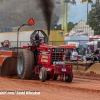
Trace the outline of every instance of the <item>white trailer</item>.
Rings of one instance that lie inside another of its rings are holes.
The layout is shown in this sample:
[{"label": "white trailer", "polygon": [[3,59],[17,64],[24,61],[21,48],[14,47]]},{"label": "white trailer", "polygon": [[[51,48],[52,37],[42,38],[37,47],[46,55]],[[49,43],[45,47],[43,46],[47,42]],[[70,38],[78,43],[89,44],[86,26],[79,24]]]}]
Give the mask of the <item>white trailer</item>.
[{"label": "white trailer", "polygon": [[79,45],[82,45],[85,49],[86,47],[86,43],[89,42],[89,36],[65,36],[64,39],[66,45],[68,45],[68,42],[72,42],[76,43],[74,42],[79,43]]}]

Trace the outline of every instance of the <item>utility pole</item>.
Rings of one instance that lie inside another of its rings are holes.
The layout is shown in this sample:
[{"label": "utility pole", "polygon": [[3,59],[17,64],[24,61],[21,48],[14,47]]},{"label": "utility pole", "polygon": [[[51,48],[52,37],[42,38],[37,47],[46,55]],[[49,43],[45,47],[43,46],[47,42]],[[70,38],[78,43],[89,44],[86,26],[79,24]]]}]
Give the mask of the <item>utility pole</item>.
[{"label": "utility pole", "polygon": [[62,0],[62,22],[61,29],[63,30],[64,29],[63,22],[64,21],[63,16],[64,12],[63,14],[64,8],[64,0]]},{"label": "utility pole", "polygon": [[88,1],[87,3],[87,23],[88,21]]},{"label": "utility pole", "polygon": [[67,32],[67,21],[68,17],[67,19],[68,15],[68,3],[66,3],[66,19],[65,30],[66,34]]}]

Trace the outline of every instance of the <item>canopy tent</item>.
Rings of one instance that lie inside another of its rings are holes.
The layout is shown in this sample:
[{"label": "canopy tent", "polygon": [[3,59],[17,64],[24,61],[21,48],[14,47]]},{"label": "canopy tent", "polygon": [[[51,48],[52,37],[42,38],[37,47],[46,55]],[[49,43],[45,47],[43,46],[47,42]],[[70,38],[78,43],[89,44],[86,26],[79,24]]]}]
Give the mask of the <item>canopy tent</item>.
[{"label": "canopy tent", "polygon": [[91,42],[85,43],[88,45],[93,45],[93,41]]},{"label": "canopy tent", "polygon": [[88,45],[97,45],[97,41],[94,41],[86,43]]},{"label": "canopy tent", "polygon": [[98,38],[96,39],[100,38],[100,35],[96,35],[94,36],[89,36],[89,38],[94,38],[92,39]]}]

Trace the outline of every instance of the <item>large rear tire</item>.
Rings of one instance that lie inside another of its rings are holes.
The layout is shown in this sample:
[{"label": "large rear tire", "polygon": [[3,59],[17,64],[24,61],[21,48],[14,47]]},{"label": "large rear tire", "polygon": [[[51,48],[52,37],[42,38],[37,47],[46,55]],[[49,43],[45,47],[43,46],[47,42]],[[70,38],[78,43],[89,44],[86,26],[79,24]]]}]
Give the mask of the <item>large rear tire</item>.
[{"label": "large rear tire", "polygon": [[45,82],[47,78],[47,70],[43,67],[40,69],[39,78],[41,82]]},{"label": "large rear tire", "polygon": [[71,74],[65,74],[65,81],[68,82],[72,82],[73,78],[73,73]]},{"label": "large rear tire", "polygon": [[31,79],[32,73],[33,68],[34,70],[34,56],[32,52],[26,49],[24,49],[20,51],[18,56],[17,65],[17,74],[18,78],[23,79]]}]

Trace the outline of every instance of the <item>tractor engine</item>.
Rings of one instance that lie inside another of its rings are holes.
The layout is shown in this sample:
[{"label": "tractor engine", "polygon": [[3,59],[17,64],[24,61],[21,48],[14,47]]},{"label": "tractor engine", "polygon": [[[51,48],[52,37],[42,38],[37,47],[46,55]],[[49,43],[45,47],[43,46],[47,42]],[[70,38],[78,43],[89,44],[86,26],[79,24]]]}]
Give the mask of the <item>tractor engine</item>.
[{"label": "tractor engine", "polygon": [[53,46],[49,46],[45,44],[41,44],[43,45],[40,45],[40,55],[38,59],[38,63],[41,64],[45,64],[52,65],[57,64],[61,64],[63,60],[64,50],[64,49],[59,47]]}]

